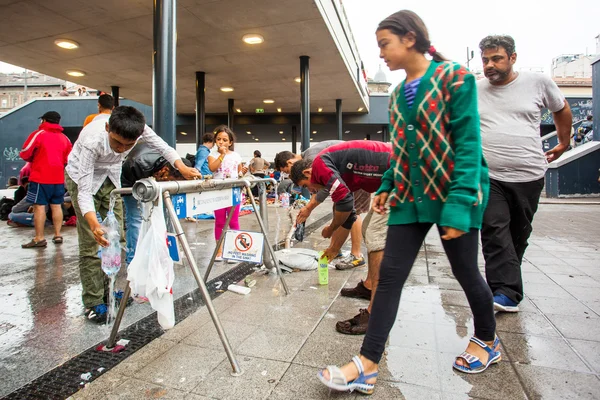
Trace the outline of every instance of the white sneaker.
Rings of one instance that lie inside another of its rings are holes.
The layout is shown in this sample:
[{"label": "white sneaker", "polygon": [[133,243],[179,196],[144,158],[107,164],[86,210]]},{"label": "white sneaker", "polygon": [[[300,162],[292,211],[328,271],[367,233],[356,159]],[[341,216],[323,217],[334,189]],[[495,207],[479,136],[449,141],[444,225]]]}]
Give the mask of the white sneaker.
[{"label": "white sneaker", "polygon": [[214,261],[217,262],[222,262],[225,260],[221,257],[223,256],[216,256]]}]

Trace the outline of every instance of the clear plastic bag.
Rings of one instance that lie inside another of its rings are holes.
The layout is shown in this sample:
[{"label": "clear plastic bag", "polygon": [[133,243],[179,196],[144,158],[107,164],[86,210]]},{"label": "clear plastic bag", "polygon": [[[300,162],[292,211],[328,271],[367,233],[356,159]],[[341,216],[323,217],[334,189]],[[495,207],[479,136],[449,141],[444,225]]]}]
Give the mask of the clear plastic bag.
[{"label": "clear plastic bag", "polygon": [[147,297],[153,309],[157,311],[158,321],[163,329],[171,329],[175,324],[172,289],[174,277],[173,261],[170,256],[167,245],[167,231],[164,216],[162,194],[159,194],[158,204],[152,208],[152,203],[143,203],[142,215],[151,214],[149,221],[144,220],[140,230],[140,235],[134,257],[128,268],[128,278],[132,292]]},{"label": "clear plastic bag", "polygon": [[101,225],[105,232],[105,236],[109,243],[108,247],[100,247],[101,268],[110,278],[119,272],[121,265],[120,225],[115,216],[113,211],[109,211],[106,218],[104,220]]}]

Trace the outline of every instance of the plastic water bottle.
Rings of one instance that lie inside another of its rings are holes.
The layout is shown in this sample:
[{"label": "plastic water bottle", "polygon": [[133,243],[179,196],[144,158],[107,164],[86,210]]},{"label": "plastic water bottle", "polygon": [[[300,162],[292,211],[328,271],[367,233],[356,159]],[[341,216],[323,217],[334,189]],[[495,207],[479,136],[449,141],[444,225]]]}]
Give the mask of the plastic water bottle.
[{"label": "plastic water bottle", "polygon": [[106,218],[102,223],[102,226],[106,233],[106,237],[109,242],[109,246],[100,248],[101,266],[103,271],[110,277],[117,274],[119,272],[121,265],[121,257],[120,234],[119,224],[113,212],[109,211]]},{"label": "plastic water bottle", "polygon": [[328,283],[328,259],[324,254],[323,252],[320,252],[319,256],[318,265],[318,270],[319,284],[322,285],[327,285]]}]

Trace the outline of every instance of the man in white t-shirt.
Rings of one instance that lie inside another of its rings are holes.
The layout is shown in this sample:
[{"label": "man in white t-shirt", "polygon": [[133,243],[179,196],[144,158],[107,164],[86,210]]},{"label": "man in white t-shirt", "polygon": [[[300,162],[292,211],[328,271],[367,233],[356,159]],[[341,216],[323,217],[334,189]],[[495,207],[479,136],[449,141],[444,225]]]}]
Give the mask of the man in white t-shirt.
[{"label": "man in white t-shirt", "polygon": [[[568,104],[556,84],[544,74],[512,70],[517,58],[513,37],[508,36],[488,36],[479,43],[486,79],[478,81],[478,94],[483,152],[489,166],[490,184],[490,194],[481,232],[487,281],[494,295],[495,311],[517,312],[519,303],[523,297],[523,286],[521,272],[521,264],[532,228],[533,217],[536,211],[543,186],[547,163],[556,160],[568,149],[572,122],[572,115]],[[541,112],[544,107],[552,112],[560,144],[544,154],[540,134]]]}]

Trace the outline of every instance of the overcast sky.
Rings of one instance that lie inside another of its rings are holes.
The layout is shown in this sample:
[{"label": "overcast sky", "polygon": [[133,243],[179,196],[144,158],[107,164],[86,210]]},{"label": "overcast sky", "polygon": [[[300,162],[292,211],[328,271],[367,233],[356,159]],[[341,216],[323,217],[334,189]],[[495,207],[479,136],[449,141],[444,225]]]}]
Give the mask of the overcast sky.
[{"label": "overcast sky", "polygon": [[[402,1],[386,0],[341,0],[348,16],[355,39],[369,76],[373,76],[381,63],[388,76],[388,80],[395,84],[401,81],[404,76],[402,72],[391,73],[380,60],[374,31],[381,20],[402,8],[409,9],[420,15],[427,25],[433,45],[448,58],[462,63],[466,62],[467,47],[475,51],[475,58],[470,65],[471,69],[481,69],[481,63],[477,46],[480,40],[488,34],[508,34],[514,37],[518,55],[517,68],[541,68],[549,74],[552,58],[562,54],[579,53],[595,54],[595,38],[600,32],[600,0],[571,0],[567,2],[543,2],[528,0],[506,0],[499,2],[471,2],[471,6],[464,2],[441,0],[406,0]],[[0,72],[21,71],[14,67],[0,62]]]},{"label": "overcast sky", "polygon": [[462,2],[442,0],[406,0],[402,1],[384,0],[342,0],[353,34],[369,76],[373,76],[381,63],[390,81],[395,84],[404,78],[403,72],[390,72],[380,60],[375,34],[379,22],[391,14],[402,9],[408,9],[417,13],[427,25],[432,43],[437,49],[448,58],[461,63],[466,63],[467,46],[475,51],[475,58],[470,64],[470,69],[481,69],[482,65],[477,47],[480,40],[490,34],[510,34],[515,40],[518,57],[516,68],[543,68],[545,73],[549,74],[552,58],[562,54],[585,53],[587,48],[588,54],[596,53],[595,38],[600,32],[600,0],[573,0],[562,2],[543,2],[527,0],[508,0],[492,2]]}]

